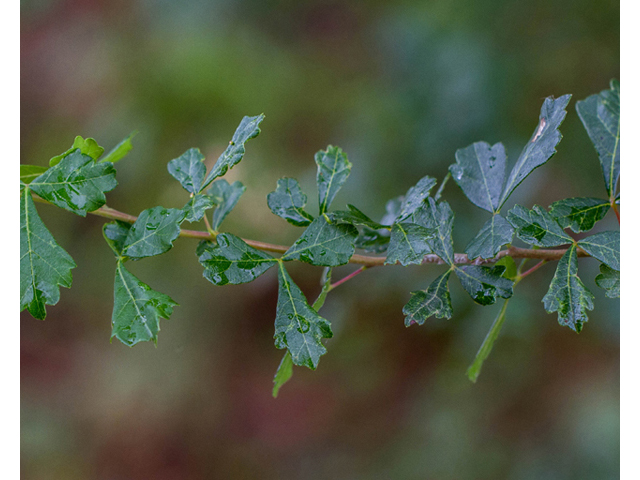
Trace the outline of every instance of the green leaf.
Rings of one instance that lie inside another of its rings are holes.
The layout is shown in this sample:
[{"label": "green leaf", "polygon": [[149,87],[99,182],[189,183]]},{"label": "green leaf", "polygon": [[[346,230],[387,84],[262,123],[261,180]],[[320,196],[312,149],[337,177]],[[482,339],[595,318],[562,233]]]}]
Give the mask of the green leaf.
[{"label": "green leaf", "polygon": [[315,219],[295,243],[285,253],[282,257],[283,261],[299,260],[313,265],[324,266],[336,266],[346,264],[354,253],[355,249],[354,243],[358,233],[354,226],[347,224],[336,224],[328,223],[324,214]]},{"label": "green leaf", "polygon": [[45,167],[33,165],[26,165],[20,164],[20,181],[25,184],[28,184],[48,170],[48,167]]},{"label": "green leaf", "polygon": [[80,135],[75,137],[72,147],[62,154],[52,157],[49,162],[49,166],[56,166],[64,158],[70,154],[76,149],[80,149],[80,153],[87,155],[96,161],[104,152],[104,148],[98,145],[96,141],[92,138],[83,139]]},{"label": "green leaf", "polygon": [[291,355],[293,363],[300,366],[306,366],[312,369],[316,369],[321,355],[327,352],[321,341],[322,338],[329,338],[333,336],[330,323],[309,306],[305,297],[286,271],[282,262],[279,262],[279,287],[277,308],[275,324],[275,346],[280,349],[287,348]]},{"label": "green leaf", "polygon": [[302,191],[296,179],[290,178],[283,178],[278,180],[276,190],[268,194],[267,199],[267,203],[271,211],[276,215],[282,218],[294,226],[307,226],[313,221],[313,216],[308,213],[304,210],[307,201],[307,197]]},{"label": "green leaf", "polygon": [[117,220],[113,222],[103,225],[103,235],[107,243],[117,257],[123,257],[123,251],[127,237],[129,233],[131,226],[130,224]]},{"label": "green leaf", "polygon": [[131,346],[143,341],[151,340],[157,344],[157,334],[160,329],[159,318],[169,319],[174,307],[179,305],[168,296],[152,289],[129,272],[123,265],[123,261],[119,260],[117,264],[114,285],[114,307],[112,317],[112,338],[115,337],[126,345]]},{"label": "green leaf", "polygon": [[38,215],[28,187],[21,189],[20,198],[20,311],[27,309],[34,318],[44,320],[46,316],[46,305],[54,305],[59,301],[60,295],[59,286],[70,288],[72,281],[72,275],[71,270],[77,266],[68,253],[57,244],[55,240]]},{"label": "green leaf", "polygon": [[205,158],[198,148],[191,148],[179,157],[168,162],[167,167],[169,172],[175,179],[179,181],[183,188],[190,193],[195,194],[201,191],[202,184],[206,174],[206,167],[203,162]]},{"label": "green leaf", "polygon": [[505,178],[506,161],[507,157],[504,146],[500,142],[492,146],[485,142],[477,142],[465,148],[457,150],[455,156],[457,164],[450,165],[449,169],[453,178],[463,191],[469,200],[477,206],[490,212],[497,213],[500,203],[500,198]]},{"label": "green leaf", "polygon": [[546,163],[556,152],[555,148],[562,138],[559,128],[566,115],[566,108],[572,95],[564,95],[556,99],[550,96],[546,98],[541,109],[538,125],[531,138],[524,148],[519,158],[513,168],[505,185],[498,208],[501,208],[514,190],[533,170]]},{"label": "green leaf", "polygon": [[213,208],[216,204],[215,200],[208,194],[202,193],[197,193],[192,196],[188,202],[182,209],[186,214],[185,220],[193,223],[202,220],[207,210]]},{"label": "green leaf", "polygon": [[293,369],[293,363],[292,359],[291,354],[287,351],[283,357],[274,376],[273,381],[274,384],[272,392],[273,397],[277,398],[280,388],[292,377]]},{"label": "green leaf", "polygon": [[449,270],[438,277],[435,281],[431,283],[426,291],[417,291],[411,292],[411,298],[407,304],[403,307],[403,313],[405,316],[405,326],[408,327],[414,324],[422,325],[430,317],[434,315],[438,318],[445,318],[450,319],[453,314],[448,286],[448,282],[451,270]]},{"label": "green leaf", "polygon": [[348,211],[336,211],[326,215],[333,221],[340,223],[346,223],[354,225],[360,225],[368,227],[375,230],[389,228],[374,221],[356,207],[348,203]]},{"label": "green leaf", "polygon": [[620,231],[608,231],[592,235],[583,239],[578,242],[578,246],[595,258],[615,270],[620,271]]},{"label": "green leaf", "polygon": [[469,294],[475,302],[481,305],[491,305],[495,303],[496,297],[509,298],[513,295],[513,284],[514,282],[502,276],[505,271],[505,267],[500,265],[492,267],[479,266],[473,265],[467,265],[456,267],[455,271],[463,287]]},{"label": "green leaf", "polygon": [[620,272],[609,267],[605,264],[600,264],[600,274],[596,276],[595,281],[598,286],[606,291],[606,296],[610,298],[620,298]]},{"label": "green leaf", "polygon": [[411,264],[420,264],[426,254],[433,253],[430,241],[435,237],[435,231],[413,223],[395,223],[392,228],[385,264],[394,264],[399,262],[404,266]]},{"label": "green leaf", "polygon": [[500,251],[503,246],[511,243],[513,238],[514,232],[512,225],[499,214],[495,214],[486,222],[480,231],[468,245],[465,250],[469,259],[474,259],[478,257],[485,259],[493,258]]},{"label": "green leaf", "polygon": [[132,141],[133,137],[139,132],[135,131],[126,137],[120,142],[99,161],[102,162],[107,162],[116,163],[127,155],[133,148]]},{"label": "green leaf", "polygon": [[[417,184],[409,189],[403,198],[400,206],[400,210],[395,221],[396,222],[410,221],[412,223],[419,223],[412,219],[413,214],[419,209],[424,206],[425,201],[428,196],[430,191],[436,183],[436,179],[429,176],[425,176],[419,180]],[[390,206],[388,202],[387,207]]]},{"label": "green leaf", "polygon": [[245,116],[242,120],[235,132],[231,141],[225,150],[218,159],[212,170],[207,176],[200,190],[205,188],[215,179],[223,175],[231,168],[241,161],[245,153],[245,143],[249,140],[258,136],[261,131],[259,125],[265,118],[264,113],[253,117]]},{"label": "green leaf", "polygon": [[180,234],[180,225],[185,217],[185,212],[180,209],[168,209],[158,206],[142,211],[135,222],[131,227],[126,239],[123,251],[123,255],[133,258],[140,258],[158,255],[164,253],[172,248],[173,242]]},{"label": "green leaf", "polygon": [[473,363],[468,369],[466,373],[468,378],[475,383],[481,371],[484,362],[488,357],[492,349],[494,344],[498,337],[506,318],[506,311],[509,300],[505,300],[502,307],[491,328],[477,353]]},{"label": "green leaf", "polygon": [[318,189],[320,214],[327,212],[328,208],[338,192],[349,176],[352,165],[349,161],[345,152],[340,148],[329,145],[326,151],[320,151],[315,154],[315,161],[318,167],[316,179]]},{"label": "green leaf", "polygon": [[270,255],[249,246],[240,238],[228,233],[223,233],[216,237],[217,245],[208,241],[202,241],[198,246],[196,253],[201,264],[204,268],[203,276],[215,285],[239,284],[253,281],[274,265],[278,261]]},{"label": "green leaf", "polygon": [[429,212],[425,226],[436,230],[436,234],[430,242],[433,252],[449,265],[453,265],[454,261],[454,257],[452,233],[454,218],[454,214],[446,200],[436,204],[435,200],[429,197],[428,200],[428,209],[425,210]]},{"label": "green leaf", "polygon": [[502,276],[508,279],[513,280],[517,277],[517,266],[514,260],[511,256],[505,256],[499,260],[494,264],[497,266],[504,266],[506,270],[503,272]]},{"label": "green leaf", "polygon": [[85,217],[87,213],[96,210],[107,202],[104,193],[113,190],[117,185],[115,169],[111,163],[96,163],[92,157],[81,153],[80,150],[75,150],[30,183],[30,189],[44,199],[62,208]]},{"label": "green leaf", "polygon": [[597,151],[603,172],[606,187],[609,198],[614,195],[620,174],[620,85],[618,81],[612,79],[609,90],[605,90],[576,103],[576,110],[589,136]]},{"label": "green leaf", "polygon": [[388,230],[377,231],[364,226],[355,241],[355,247],[371,253],[382,253],[387,252],[390,241],[390,235]]},{"label": "green leaf", "polygon": [[604,218],[610,207],[609,201],[595,198],[569,198],[553,203],[550,207],[549,214],[556,219],[563,229],[568,228],[577,233],[590,230],[594,226],[596,222]]},{"label": "green leaf", "polygon": [[223,221],[235,206],[246,189],[246,188],[239,180],[230,185],[226,180],[221,179],[214,182],[208,191],[217,206],[214,211],[211,225],[213,230],[217,231]]},{"label": "green leaf", "polygon": [[573,244],[563,256],[558,263],[556,271],[548,292],[543,299],[545,309],[549,313],[558,312],[558,320],[561,325],[567,326],[579,333],[582,329],[584,322],[589,321],[585,310],[593,310],[593,296],[585,286],[577,275],[578,270],[577,247]]},{"label": "green leaf", "polygon": [[540,206],[535,205],[531,211],[519,205],[515,205],[509,212],[507,218],[510,223],[516,228],[516,232],[519,238],[526,243],[540,247],[550,247],[573,243],[573,239],[566,233],[555,218],[554,218]]}]

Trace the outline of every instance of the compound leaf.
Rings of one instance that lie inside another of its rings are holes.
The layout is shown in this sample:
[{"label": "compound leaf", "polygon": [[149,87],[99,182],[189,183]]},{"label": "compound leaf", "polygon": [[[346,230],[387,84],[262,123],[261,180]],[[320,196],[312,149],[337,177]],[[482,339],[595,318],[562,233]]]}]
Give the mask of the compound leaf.
[{"label": "compound leaf", "polygon": [[404,266],[411,264],[420,264],[426,254],[433,253],[430,241],[435,235],[435,231],[413,223],[395,223],[392,228],[385,264],[394,264],[399,262]]},{"label": "compound leaf", "polygon": [[577,275],[578,270],[577,247],[573,244],[563,256],[558,263],[556,271],[549,288],[548,292],[543,299],[545,309],[549,313],[558,312],[558,320],[561,325],[567,326],[579,333],[582,329],[584,322],[588,321],[586,310],[593,310],[593,296],[585,286]]},{"label": "compound leaf", "polygon": [[510,244],[513,238],[514,232],[512,225],[499,214],[494,214],[484,225],[477,235],[467,246],[465,250],[469,259],[474,259],[478,257],[485,259],[493,258],[501,249],[505,245]]},{"label": "compound leaf", "polygon": [[319,201],[319,210],[321,215],[326,212],[338,192],[349,176],[352,165],[349,161],[345,152],[340,148],[329,145],[325,151],[321,150],[316,153],[314,158],[318,168],[316,179],[318,189]]},{"label": "compound leaf", "polygon": [[252,117],[246,116],[242,119],[225,151],[221,155],[203,183],[201,190],[205,188],[215,179],[223,175],[231,168],[241,161],[245,153],[245,143],[249,140],[258,136],[261,131],[259,125],[265,118],[264,114]]},{"label": "compound leaf", "polygon": [[28,165],[20,164],[20,181],[25,184],[28,184],[48,170],[48,167],[45,167],[33,165]]},{"label": "compound leaf", "polygon": [[606,291],[606,296],[610,298],[620,298],[620,272],[611,268],[605,264],[601,263],[600,266],[600,274],[596,276],[595,281],[598,286]]},{"label": "compound leaf", "polygon": [[191,148],[179,157],[168,162],[167,167],[168,171],[175,179],[179,181],[183,188],[187,191],[193,194],[200,192],[206,173],[206,167],[203,162],[205,158],[198,148]]},{"label": "compound leaf", "polygon": [[107,162],[116,163],[124,157],[131,151],[133,147],[132,142],[132,138],[139,132],[135,131],[126,137],[120,142],[110,151],[103,157],[101,158],[100,162]]},{"label": "compound leaf", "polygon": [[278,180],[276,190],[268,194],[267,199],[267,203],[271,211],[276,215],[282,218],[292,225],[304,227],[309,225],[313,220],[313,216],[304,210],[307,201],[307,197],[303,192],[300,187],[297,180],[292,178],[283,178]]},{"label": "compound leaf", "polygon": [[514,166],[505,185],[499,204],[498,209],[502,207],[513,191],[533,170],[546,163],[556,152],[555,148],[562,138],[559,128],[566,115],[566,108],[572,95],[564,95],[556,99],[550,96],[546,98],[541,109],[538,125],[530,140],[525,146],[520,156]]},{"label": "compound leaf", "polygon": [[168,296],[152,289],[129,272],[123,265],[123,261],[119,260],[117,264],[114,285],[114,307],[112,317],[112,338],[115,337],[126,345],[131,346],[143,341],[152,341],[157,344],[157,334],[160,329],[159,318],[169,319],[174,307],[179,305]]},{"label": "compound leaf", "polygon": [[529,210],[519,205],[515,205],[509,212],[507,218],[510,223],[516,228],[516,232],[519,238],[526,243],[540,247],[549,247],[562,245],[572,243],[573,239],[565,232],[556,219],[551,216],[548,212],[538,205],[534,205],[533,209]]},{"label": "compound leaf", "polygon": [[97,164],[92,157],[82,154],[80,150],[76,150],[66,156],[58,163],[31,182],[30,189],[44,199],[62,208],[85,217],[87,213],[96,210],[106,203],[105,193],[115,188],[117,184],[116,177],[116,172],[112,164],[107,162]]},{"label": "compound leaf", "polygon": [[72,281],[72,275],[71,270],[77,266],[68,253],[61,247],[57,243],[38,215],[28,187],[22,189],[20,195],[20,311],[27,309],[34,318],[44,320],[46,316],[46,305],[54,305],[59,301],[60,295],[59,286],[70,288]]},{"label": "compound leaf", "polygon": [[426,291],[417,291],[411,292],[411,298],[407,304],[403,307],[403,313],[405,316],[405,326],[408,327],[414,324],[422,325],[430,317],[434,315],[438,318],[445,318],[449,319],[453,314],[448,286],[448,282],[451,270],[448,270],[429,285]]},{"label": "compound leaf", "polygon": [[578,242],[578,246],[597,259],[611,268],[618,271],[620,270],[620,231],[607,231],[592,235],[583,239]]},{"label": "compound leaf", "polygon": [[[420,209],[423,205],[431,190],[436,185],[436,179],[429,176],[425,176],[418,181],[416,185],[410,188],[402,199],[399,210],[399,213],[393,221],[398,222],[408,221],[414,222],[414,220],[410,220],[416,210]],[[390,204],[393,200],[387,204],[387,210],[389,213],[389,209],[394,207]]]},{"label": "compound leaf", "polygon": [[164,253],[172,248],[173,242],[180,234],[180,225],[185,217],[185,212],[181,209],[169,209],[159,206],[142,211],[138,218],[131,227],[126,239],[123,250],[123,255],[133,258],[140,258],[158,255]]},{"label": "compound leaf", "polygon": [[471,265],[456,267],[455,271],[463,287],[469,294],[475,302],[481,305],[491,305],[495,303],[497,296],[506,299],[511,297],[513,293],[513,281],[502,276],[507,268],[501,265],[491,267]]},{"label": "compound leaf", "polygon": [[74,150],[79,149],[81,153],[90,157],[94,160],[96,160],[101,156],[104,151],[104,148],[98,145],[96,141],[92,138],[83,139],[80,135],[75,137],[72,147],[62,154],[52,157],[49,162],[49,166],[56,166],[64,158],[73,152]]},{"label": "compound leaf", "polygon": [[355,240],[358,234],[357,230],[353,225],[338,223],[329,223],[323,214],[313,221],[301,236],[285,253],[281,259],[286,261],[297,260],[320,266],[336,266],[346,264],[355,252]]},{"label": "compound leaf", "polygon": [[465,148],[457,150],[455,156],[457,164],[450,165],[449,169],[453,178],[463,191],[469,200],[477,206],[493,213],[497,212],[504,182],[507,156],[503,144],[499,143],[492,146],[485,142],[477,142]]},{"label": "compound leaf", "polygon": [[333,334],[329,322],[318,314],[314,309],[310,307],[304,295],[288,274],[282,262],[279,262],[279,287],[275,326],[275,344],[278,349],[287,348],[295,365],[306,366],[312,369],[316,369],[321,355],[327,352],[321,341],[323,338],[331,338]]},{"label": "compound leaf", "polygon": [[597,151],[603,172],[607,192],[610,198],[614,195],[620,174],[620,85],[618,81],[612,79],[609,90],[605,90],[576,103],[576,110],[587,132]]},{"label": "compound leaf", "polygon": [[247,245],[240,237],[224,232],[216,237],[217,245],[209,241],[202,241],[198,246],[196,253],[201,264],[204,268],[203,276],[215,285],[239,284],[253,281],[274,265],[278,261],[270,255]]},{"label": "compound leaf", "polygon": [[594,198],[569,198],[553,203],[550,207],[549,214],[556,219],[563,229],[568,228],[577,233],[590,230],[594,226],[596,222],[604,218],[610,207],[610,203],[606,200]]},{"label": "compound leaf", "polygon": [[217,206],[214,211],[211,226],[214,231],[218,230],[222,222],[235,206],[246,189],[246,188],[239,180],[230,185],[226,180],[221,179],[214,182],[208,192]]}]

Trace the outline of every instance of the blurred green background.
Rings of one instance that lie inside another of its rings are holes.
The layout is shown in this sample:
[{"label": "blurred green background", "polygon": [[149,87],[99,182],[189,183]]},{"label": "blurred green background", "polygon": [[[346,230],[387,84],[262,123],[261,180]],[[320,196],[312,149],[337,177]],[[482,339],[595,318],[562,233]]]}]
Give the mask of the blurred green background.
[{"label": "blurred green background", "polygon": [[[24,312],[21,321],[22,473],[24,479],[280,479],[605,479],[619,476],[619,304],[596,287],[597,261],[581,259],[580,276],[596,297],[596,306],[580,336],[558,325],[556,314],[546,314],[541,302],[555,267],[547,265],[518,286],[501,335],[475,386],[464,375],[501,305],[477,307],[452,277],[453,318],[405,329],[401,312],[411,290],[425,288],[443,269],[435,266],[390,267],[368,271],[331,293],[321,313],[332,322],[335,335],[316,372],[298,367],[277,400],[271,397],[271,380],[283,353],[272,345],[278,281],[274,269],[247,286],[214,287],[205,280],[194,253],[196,240],[179,239],[168,254],[130,264],[132,273],[180,303],[170,321],[162,321],[158,345],[141,344],[131,349],[109,339],[115,259],[101,236],[102,218],[84,218],[41,204],[38,211],[58,241],[76,260],[73,286],[40,323]],[[265,198],[281,176],[298,177],[316,210],[314,153],[330,144],[342,146],[354,164],[349,181],[334,203],[336,209],[352,202],[376,219],[383,215],[385,203],[428,174],[442,180],[457,150],[475,141],[504,142],[513,162],[537,125],[540,106],[547,95],[573,94],[557,155],[546,166],[534,172],[507,203],[545,206],[564,197],[606,195],[597,156],[575,112],[575,101],[606,88],[611,78],[619,78],[619,2],[598,0],[353,2],[108,0],[21,1],[21,162],[45,165],[50,157],[69,148],[75,135],[94,136],[107,150],[134,129],[139,131],[133,152],[117,166],[119,187],[108,195],[109,206],[134,214],[153,206],[182,207],[188,196],[166,171],[166,163],[191,147],[200,147],[211,165],[225,147],[242,116],[266,113],[261,135],[247,144],[246,158],[224,178],[242,181],[248,189],[222,229],[245,237],[283,244],[293,242],[301,232],[270,213]],[[444,194],[456,213],[454,239],[460,252],[488,217],[449,183]],[[318,292],[321,268],[294,264],[289,271],[311,301]],[[618,228],[612,212],[597,228]],[[354,270],[348,266],[335,269],[335,279]]]}]

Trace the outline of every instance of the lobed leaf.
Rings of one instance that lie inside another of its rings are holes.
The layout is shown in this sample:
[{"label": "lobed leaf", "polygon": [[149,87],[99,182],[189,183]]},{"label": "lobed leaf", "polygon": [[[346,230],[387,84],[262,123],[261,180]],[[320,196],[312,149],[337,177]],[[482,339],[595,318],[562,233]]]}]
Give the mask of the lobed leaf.
[{"label": "lobed leaf", "polygon": [[217,245],[209,241],[202,241],[198,246],[196,253],[199,257],[199,261],[204,268],[203,276],[215,285],[239,284],[253,281],[274,265],[278,261],[270,255],[249,246],[240,237],[224,232],[216,237]]},{"label": "lobed leaf", "polygon": [[338,192],[349,176],[352,165],[349,161],[345,152],[340,148],[329,145],[325,151],[320,151],[316,153],[314,158],[318,168],[317,172],[316,181],[318,189],[319,201],[319,211],[321,215],[326,212]]},{"label": "lobed leaf", "polygon": [[226,180],[221,179],[214,182],[208,192],[216,205],[213,215],[211,227],[214,231],[218,230],[222,222],[235,206],[246,189],[246,188],[239,180],[230,185]]},{"label": "lobed leaf", "polygon": [[[435,229],[436,233],[433,239],[430,241],[433,252],[449,265],[453,265],[454,261],[454,257],[452,233],[454,218],[454,214],[447,202],[443,201],[437,204],[434,199],[429,197],[428,200],[428,206],[424,211],[428,212],[424,226]],[[420,210],[416,210],[416,215]]]},{"label": "lobed leaf", "polygon": [[267,199],[267,204],[272,212],[294,226],[308,226],[313,220],[313,216],[304,210],[307,201],[307,197],[302,191],[296,179],[290,178],[283,178],[278,180],[276,190],[268,194]]},{"label": "lobed leaf", "polygon": [[70,288],[72,281],[72,275],[71,270],[77,266],[68,253],[61,247],[57,243],[38,215],[28,187],[21,189],[20,198],[20,311],[27,309],[34,318],[44,320],[46,316],[46,305],[55,305],[59,301],[60,295],[59,286]]},{"label": "lobed leaf", "polygon": [[[415,223],[411,218],[416,211],[423,206],[428,196],[430,191],[436,185],[436,179],[429,176],[425,176],[419,180],[417,184],[409,189],[406,194],[402,199],[398,215],[394,222],[401,222],[409,220]],[[389,207],[389,202],[386,206]]]},{"label": "lobed leaf", "polygon": [[414,324],[422,325],[430,317],[434,315],[438,318],[445,318],[450,319],[453,314],[448,286],[448,282],[451,270],[449,270],[441,275],[433,282],[429,286],[426,291],[417,291],[411,292],[411,298],[407,304],[403,307],[403,313],[405,316],[405,326],[408,327]]},{"label": "lobed leaf", "polygon": [[476,236],[467,246],[465,250],[469,259],[474,259],[478,257],[485,259],[494,258],[503,246],[511,243],[514,235],[514,230],[511,224],[499,214],[495,214],[487,221]]},{"label": "lobed leaf", "polygon": [[131,346],[143,341],[152,341],[157,344],[157,335],[160,329],[159,318],[169,319],[174,307],[179,305],[168,296],[152,289],[129,272],[123,265],[123,261],[119,260],[117,264],[114,285],[114,307],[112,317],[112,338],[115,337],[126,345]]},{"label": "lobed leaf", "polygon": [[168,162],[167,166],[168,172],[177,180],[178,180],[184,189],[192,194],[195,194],[201,191],[202,186],[206,173],[206,167],[203,162],[205,158],[198,148],[191,148],[179,157]]},{"label": "lobed leaf", "polygon": [[426,254],[433,253],[430,241],[435,237],[435,231],[413,223],[395,223],[392,228],[385,264],[395,264],[398,262],[404,266],[411,264],[420,264]]},{"label": "lobed leaf", "polygon": [[212,170],[207,176],[201,188],[201,191],[217,178],[224,175],[231,168],[241,161],[245,153],[245,143],[249,140],[258,136],[261,131],[259,125],[265,118],[264,113],[253,117],[245,116],[242,120],[235,132],[228,146],[218,159]]},{"label": "lobed leaf", "polygon": [[180,234],[180,225],[186,215],[184,211],[180,209],[168,209],[158,206],[143,211],[131,227],[126,239],[123,250],[123,255],[133,258],[140,258],[158,255],[164,253],[172,248],[173,242]]},{"label": "lobed leaf", "polygon": [[576,110],[598,154],[602,169],[608,196],[612,198],[615,193],[620,174],[620,83],[613,79],[610,84],[610,88],[576,103]]},{"label": "lobed leaf", "polygon": [[505,178],[507,157],[504,146],[500,142],[492,146],[485,142],[477,142],[465,148],[457,150],[455,156],[457,164],[450,165],[449,169],[453,178],[463,191],[469,200],[477,206],[490,212],[497,213],[500,205],[500,199]]},{"label": "lobed leaf", "polygon": [[608,231],[595,234],[578,241],[578,246],[595,258],[615,270],[620,271],[620,231]]},{"label": "lobed leaf", "polygon": [[330,323],[309,306],[305,297],[286,271],[283,263],[279,261],[279,287],[275,326],[275,346],[280,349],[287,348],[291,355],[293,364],[301,366],[306,366],[312,369],[316,369],[318,365],[320,356],[327,352],[322,342],[322,338],[329,338],[333,336]]},{"label": "lobed leaf", "polygon": [[503,277],[506,268],[500,265],[491,267],[471,265],[464,265],[466,266],[456,267],[455,271],[463,287],[476,303],[483,305],[491,305],[495,303],[497,296],[506,299],[511,297],[513,293],[513,281]]},{"label": "lobed leaf", "polygon": [[561,325],[568,326],[578,333],[582,330],[584,322],[588,321],[586,310],[593,310],[593,296],[585,286],[577,275],[578,268],[577,247],[573,244],[563,256],[558,263],[556,271],[549,288],[548,292],[543,299],[545,308],[548,313],[558,312],[558,320]]},{"label": "lobed leaf", "polygon": [[57,165],[64,158],[76,150],[79,149],[81,153],[90,157],[94,160],[96,160],[101,156],[104,151],[104,148],[98,145],[96,141],[92,138],[83,139],[80,135],[75,137],[72,147],[65,152],[50,159],[49,164],[51,167]]},{"label": "lobed leaf", "polygon": [[28,184],[48,170],[48,167],[45,167],[33,165],[28,165],[20,164],[20,181],[24,184]]},{"label": "lobed leaf", "polygon": [[533,209],[529,210],[519,205],[515,205],[508,213],[507,219],[516,229],[517,236],[523,241],[528,244],[540,247],[550,247],[573,243],[573,238],[566,233],[555,218],[554,218],[540,206],[534,205]]},{"label": "lobed leaf", "polygon": [[118,220],[108,223],[103,226],[103,235],[107,243],[117,257],[123,257],[123,251],[127,237],[131,228],[130,224]]},{"label": "lobed leaf", "polygon": [[211,195],[204,193],[195,193],[182,209],[185,214],[185,220],[192,223],[202,220],[207,210],[215,207],[216,203],[214,199]]},{"label": "lobed leaf", "polygon": [[601,263],[600,266],[600,274],[596,276],[595,281],[598,286],[606,291],[606,296],[610,298],[620,298],[620,272],[611,268],[605,264]]},{"label": "lobed leaf", "polygon": [[300,237],[285,253],[282,257],[283,261],[299,260],[313,265],[324,266],[336,266],[346,264],[355,252],[355,240],[358,234],[357,230],[354,226],[347,224],[335,224],[327,222],[326,216],[322,215],[314,220]]},{"label": "lobed leaf", "polygon": [[515,189],[533,170],[546,163],[556,152],[555,148],[562,138],[559,128],[566,115],[566,108],[572,95],[564,95],[556,99],[547,96],[542,106],[538,125],[531,138],[524,148],[520,156],[512,169],[504,188],[498,207],[500,209]]},{"label": "lobed leaf", "polygon": [[553,203],[550,208],[549,214],[556,219],[562,228],[568,228],[577,233],[590,230],[594,226],[596,222],[604,218],[610,207],[610,203],[606,200],[594,198],[569,198]]},{"label": "lobed leaf", "polygon": [[139,132],[135,131],[126,137],[120,142],[111,150],[103,157],[101,158],[100,162],[107,162],[116,163],[127,155],[133,148],[132,139]]},{"label": "lobed leaf", "polygon": [[106,203],[105,193],[114,189],[117,185],[116,172],[112,164],[107,162],[97,164],[92,157],[82,154],[80,150],[75,150],[30,183],[30,189],[44,199],[64,209],[85,217],[87,213],[96,210]]}]

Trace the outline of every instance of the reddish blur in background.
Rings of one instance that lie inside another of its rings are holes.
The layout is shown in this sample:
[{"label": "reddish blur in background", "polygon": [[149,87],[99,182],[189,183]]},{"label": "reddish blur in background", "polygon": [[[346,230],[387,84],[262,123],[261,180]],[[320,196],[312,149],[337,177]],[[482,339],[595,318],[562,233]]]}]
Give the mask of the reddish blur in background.
[{"label": "reddish blur in background", "polygon": [[[547,265],[518,286],[502,333],[475,386],[464,375],[501,305],[475,306],[452,277],[453,319],[429,319],[425,325],[404,328],[402,310],[411,290],[424,289],[443,269],[435,266],[390,267],[368,271],[331,293],[321,313],[332,322],[335,334],[316,372],[298,367],[276,400],[271,397],[272,377],[283,354],[272,344],[278,280],[273,269],[249,285],[215,287],[205,280],[194,253],[197,241],[181,237],[169,253],[129,265],[134,275],[179,302],[170,321],[162,321],[157,349],[150,343],[129,348],[109,340],[115,261],[101,234],[102,219],[90,215],[85,219],[49,206],[37,206],[43,220],[77,264],[72,289],[62,289],[60,301],[40,323],[24,312],[21,317],[22,471],[24,479],[295,479],[601,479],[619,476],[619,304],[596,287],[597,261],[581,259],[580,275],[597,300],[581,335],[558,325],[556,314],[546,314],[541,301],[555,268]],[[212,165],[244,115],[266,114],[261,136],[247,144],[247,156],[224,178],[242,181],[248,189],[222,228],[245,237],[283,244],[293,242],[301,232],[270,213],[265,198],[281,176],[297,177],[316,209],[314,153],[332,143],[344,148],[353,164],[352,176],[333,204],[339,209],[352,202],[376,219],[382,217],[386,200],[401,194],[427,173],[442,180],[458,149],[480,140],[505,143],[512,162],[536,127],[540,106],[547,95],[573,94],[557,155],[520,187],[507,204],[547,205],[564,197],[605,195],[597,156],[575,112],[575,101],[606,88],[611,78],[619,78],[619,2],[598,0],[554,1],[467,0],[384,2],[97,0],[21,1],[21,163],[45,165],[50,157],[69,148],[75,135],[91,136],[108,149],[135,129],[134,151],[117,166],[119,187],[108,195],[109,206],[134,214],[153,206],[182,207],[187,195],[167,172],[166,163],[191,147],[199,147]],[[488,218],[449,183],[444,194],[456,213],[454,238],[459,252]],[[311,300],[318,293],[321,268],[294,264],[289,272]],[[596,229],[617,228],[612,212]],[[333,272],[337,279],[354,269],[347,265]]]}]

